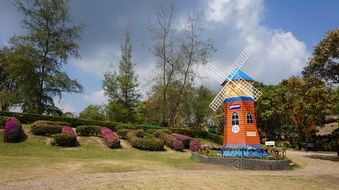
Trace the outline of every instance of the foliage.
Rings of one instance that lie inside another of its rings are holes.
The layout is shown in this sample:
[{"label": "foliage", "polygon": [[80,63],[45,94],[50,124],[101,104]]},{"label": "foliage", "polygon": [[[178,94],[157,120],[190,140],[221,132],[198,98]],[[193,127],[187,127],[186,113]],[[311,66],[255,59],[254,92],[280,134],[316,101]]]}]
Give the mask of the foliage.
[{"label": "foliage", "polygon": [[160,139],[154,137],[148,138],[140,138],[136,137],[131,140],[131,146],[132,146],[141,150],[154,151],[163,151],[164,149],[164,141]]},{"label": "foliage", "polygon": [[17,142],[21,141],[23,139],[24,133],[22,129],[21,123],[16,119],[14,118],[8,118],[5,125],[3,133],[3,136],[4,142],[10,143]]},{"label": "foliage", "polygon": [[174,142],[172,143],[170,147],[174,150],[177,151],[183,151],[185,147],[184,146],[183,142],[179,140],[174,140]]},{"label": "foliage", "polygon": [[140,129],[138,129],[135,131],[135,135],[139,138],[143,138],[145,135],[145,134],[144,130]]},{"label": "foliage", "polygon": [[126,141],[127,137],[128,132],[132,131],[129,129],[120,129],[116,131],[118,132],[117,133],[121,139],[125,139]]},{"label": "foliage", "polygon": [[105,120],[105,108],[103,106],[99,105],[88,105],[84,110],[79,113],[79,117],[80,119],[89,120]]},{"label": "foliage", "polygon": [[37,121],[31,124],[31,132],[35,135],[46,136],[50,136],[54,134],[61,133],[62,131],[62,127],[59,123],[51,121]]},{"label": "foliage", "polygon": [[137,119],[137,111],[140,94],[137,89],[138,87],[137,76],[134,70],[134,65],[132,62],[132,48],[130,34],[131,33],[127,32],[125,38],[121,46],[121,58],[119,63],[119,67],[118,71],[109,72],[104,75],[103,86],[105,93],[109,98],[109,103],[107,107],[107,114],[109,119],[114,121],[125,122],[135,122]]},{"label": "foliage", "polygon": [[52,136],[53,137],[53,141],[50,143],[53,145],[67,147],[71,147],[76,146],[78,142],[77,143],[77,139],[76,136],[73,135],[69,133],[59,133]]},{"label": "foliage", "polygon": [[311,59],[309,60],[309,64],[305,67],[303,73],[305,77],[313,76],[317,77],[326,81],[327,82],[339,83],[339,65],[338,61],[339,57],[339,29],[335,29],[328,32],[325,37],[314,49],[313,55]]},{"label": "foliage", "polygon": [[172,133],[171,136],[172,136],[183,143],[184,148],[188,149],[191,141],[193,140],[192,138],[186,135],[184,135],[176,133]]},{"label": "foliage", "polygon": [[3,129],[6,123],[7,118],[3,116],[0,116],[0,129]]},{"label": "foliage", "polygon": [[152,47],[152,51],[156,59],[157,70],[155,81],[150,98],[144,102],[143,109],[146,113],[147,117],[154,121],[156,121],[163,126],[168,126],[172,127],[183,124],[187,118],[183,118],[182,108],[187,98],[192,96],[190,94],[195,78],[195,65],[206,63],[211,49],[211,45],[210,41],[201,39],[201,27],[198,16],[195,13],[190,15],[180,21],[182,27],[178,29],[175,25],[175,9],[173,4],[168,2],[158,2],[154,7],[154,24],[149,27],[151,36],[153,41]]},{"label": "foliage", "polygon": [[105,127],[100,127],[101,131],[100,136],[105,139],[104,140],[106,144],[109,148],[119,148],[121,147],[120,142],[120,140],[117,134],[110,129]]},{"label": "foliage", "polygon": [[190,142],[189,147],[189,148],[192,152],[196,152],[202,150],[202,146],[198,140],[194,139]]},{"label": "foliage", "polygon": [[273,86],[266,86],[261,84],[263,94],[257,103],[256,108],[257,121],[262,137],[271,140],[288,140],[293,147],[301,147],[303,142],[310,142],[315,138],[316,126],[322,126],[323,123],[328,110],[332,109],[333,105],[334,93],[332,88],[326,86],[323,82],[316,78],[306,78],[300,79],[292,76],[289,80],[283,80],[280,84]]},{"label": "foliage", "polygon": [[82,136],[99,136],[101,132],[101,130],[99,126],[93,125],[81,125],[76,128],[76,131],[77,135]]},{"label": "foliage", "polygon": [[45,120],[57,122],[65,122],[69,123],[72,127],[76,127],[82,125],[98,125],[108,127],[112,129],[113,131],[118,123],[114,122],[104,121],[82,120],[82,119],[73,118],[59,117],[51,116],[36,114],[23,113],[9,112],[0,111],[0,115],[3,116],[14,117],[18,119],[21,123],[28,124],[32,123],[39,120]]},{"label": "foliage", "polygon": [[16,3],[18,9],[24,16],[22,24],[27,31],[27,35],[15,36],[10,39],[10,53],[8,57],[8,62],[10,62],[8,69],[11,78],[16,78],[17,92],[20,96],[23,112],[40,113],[44,113],[54,115],[61,115],[61,110],[55,106],[53,98],[57,97],[61,98],[63,92],[82,92],[82,87],[77,80],[70,79],[66,73],[62,70],[62,66],[72,57],[79,58],[77,41],[80,37],[84,25],[74,26],[70,25],[70,15],[68,9],[67,2],[63,0],[55,0],[41,1],[37,0],[29,1],[17,0]]},{"label": "foliage", "polygon": [[154,136],[158,138],[159,138],[160,134],[163,133],[170,134],[173,132],[169,129],[158,129],[154,132]]}]

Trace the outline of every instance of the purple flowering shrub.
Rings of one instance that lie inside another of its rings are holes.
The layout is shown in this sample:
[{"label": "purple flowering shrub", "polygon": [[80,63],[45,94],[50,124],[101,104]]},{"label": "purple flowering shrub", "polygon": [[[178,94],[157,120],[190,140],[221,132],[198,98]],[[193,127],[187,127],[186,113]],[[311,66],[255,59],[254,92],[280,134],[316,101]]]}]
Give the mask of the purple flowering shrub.
[{"label": "purple flowering shrub", "polygon": [[15,118],[8,118],[5,125],[3,133],[3,136],[4,142],[10,143],[13,142],[18,142],[23,139],[24,134],[22,128],[21,123]]},{"label": "purple flowering shrub", "polygon": [[110,129],[105,127],[101,127],[101,131],[100,135],[103,139],[104,138],[106,145],[110,148],[119,148],[121,147],[120,142],[120,140],[117,134]]},{"label": "purple flowering shrub", "polygon": [[193,152],[198,152],[196,151],[202,150],[202,146],[198,140],[194,139],[190,142],[189,147],[189,149]]},{"label": "purple flowering shrub", "polygon": [[188,149],[191,141],[193,140],[192,138],[186,135],[184,135],[176,133],[172,133],[171,136],[172,136],[176,139],[182,142],[184,146],[184,148]]}]

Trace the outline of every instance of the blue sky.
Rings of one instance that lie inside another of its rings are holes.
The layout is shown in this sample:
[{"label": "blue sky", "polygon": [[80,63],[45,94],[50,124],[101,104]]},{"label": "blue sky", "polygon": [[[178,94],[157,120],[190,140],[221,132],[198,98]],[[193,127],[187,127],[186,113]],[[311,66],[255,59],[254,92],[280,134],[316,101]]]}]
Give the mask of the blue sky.
[{"label": "blue sky", "polygon": [[[339,1],[331,0],[318,1],[314,0],[273,0],[269,1],[259,0],[189,0],[185,1],[175,0],[176,14],[176,25],[185,18],[189,12],[195,11],[201,13],[201,19],[204,30],[202,37],[211,38],[217,51],[211,55],[211,63],[224,72],[244,47],[251,46],[254,50],[252,57],[245,64],[242,69],[256,80],[270,84],[274,84],[293,75],[299,75],[311,55],[313,47],[324,37],[325,32],[339,27],[339,14],[336,9],[339,5]],[[83,33],[80,48],[81,60],[71,60],[64,68],[71,78],[77,78],[85,88],[84,93],[80,94],[65,94],[61,102],[57,101],[57,105],[66,111],[79,113],[87,104],[101,104],[107,102],[101,87],[102,74],[112,69],[112,66],[118,64],[120,51],[120,42],[127,27],[132,32],[133,55],[136,65],[136,70],[141,84],[140,89],[146,98],[148,91],[152,84],[152,77],[155,70],[155,60],[149,49],[152,43],[147,28],[155,20],[152,12],[153,0],[118,0],[114,1],[108,0],[95,1],[91,0],[70,0],[71,18],[75,23],[84,22],[87,26]],[[1,0],[0,5],[0,45],[6,45],[9,37],[15,34],[20,34],[25,32],[20,26],[22,15],[18,14],[11,0]],[[196,84],[202,84],[216,90],[218,85],[205,73],[197,67],[199,77]]]}]

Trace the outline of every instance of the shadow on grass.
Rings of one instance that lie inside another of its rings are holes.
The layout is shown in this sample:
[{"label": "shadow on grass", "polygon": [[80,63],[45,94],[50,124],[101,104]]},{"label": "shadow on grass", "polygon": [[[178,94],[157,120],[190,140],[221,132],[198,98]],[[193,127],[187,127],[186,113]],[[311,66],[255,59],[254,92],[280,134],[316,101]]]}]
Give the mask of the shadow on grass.
[{"label": "shadow on grass", "polygon": [[339,162],[339,157],[334,155],[309,155],[305,156],[305,157],[313,159],[328,160],[328,161]]}]

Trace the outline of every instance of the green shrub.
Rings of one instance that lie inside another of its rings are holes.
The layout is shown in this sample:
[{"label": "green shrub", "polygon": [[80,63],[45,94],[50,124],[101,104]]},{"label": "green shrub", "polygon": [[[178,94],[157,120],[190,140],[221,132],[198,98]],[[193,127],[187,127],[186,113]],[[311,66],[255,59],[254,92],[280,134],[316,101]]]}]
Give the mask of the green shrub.
[{"label": "green shrub", "polygon": [[116,131],[117,129],[117,131],[121,129],[128,129],[133,130],[137,129],[136,126],[132,125],[133,124],[118,123],[115,128]]},{"label": "green shrub", "polygon": [[143,138],[145,134],[144,130],[143,129],[139,129],[135,131],[136,136],[139,138]]},{"label": "green shrub", "polygon": [[61,133],[53,135],[53,138],[52,145],[67,147],[72,147],[77,145],[77,140],[76,136],[66,133]]},{"label": "green shrub", "polygon": [[83,126],[79,126],[76,128],[76,132],[78,136],[99,136],[101,132],[101,130],[99,126],[91,125],[81,125]]},{"label": "green shrub", "polygon": [[37,121],[31,124],[31,131],[34,135],[49,136],[54,134],[61,133],[62,131],[62,126],[61,126],[58,124],[56,124],[61,122],[45,121]]},{"label": "green shrub", "polygon": [[155,129],[151,128],[152,129],[147,129],[146,132],[148,134],[154,134],[156,130],[157,130],[159,129]]},{"label": "green shrub", "polygon": [[163,133],[170,134],[173,132],[171,130],[167,129],[158,129],[154,132],[154,136],[158,138],[159,138],[160,134]]},{"label": "green shrub", "polygon": [[154,137],[152,138],[137,138],[139,137],[135,138],[131,141],[131,146],[135,147],[136,148],[141,150],[154,151],[163,151],[164,149],[164,141],[160,139]]},{"label": "green shrub", "polygon": [[115,126],[117,125],[117,122],[103,121],[83,120],[84,119],[73,118],[59,117],[43,115],[26,113],[20,113],[12,112],[0,111],[0,115],[3,116],[12,117],[16,117],[21,123],[26,124],[30,124],[36,121],[40,120],[44,120],[61,122],[65,122],[69,123],[72,127],[76,127],[82,125],[97,125],[104,126],[111,129],[111,130],[115,130]]},{"label": "green shrub", "polygon": [[158,138],[162,139],[166,145],[166,146],[171,147],[172,147],[173,143],[176,141],[175,137],[172,136],[166,133],[160,133],[159,137]]},{"label": "green shrub", "polygon": [[131,131],[127,133],[126,138],[130,143],[134,138],[137,138],[136,133],[135,131]]},{"label": "green shrub", "polygon": [[126,141],[127,137],[128,132],[132,131],[129,129],[119,129],[117,132],[117,133],[121,139],[125,139]]},{"label": "green shrub", "polygon": [[0,129],[3,129],[6,123],[6,120],[7,118],[3,116],[0,116]]}]

